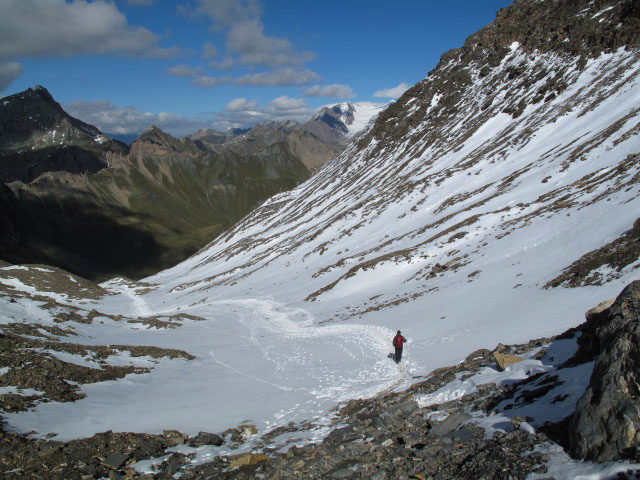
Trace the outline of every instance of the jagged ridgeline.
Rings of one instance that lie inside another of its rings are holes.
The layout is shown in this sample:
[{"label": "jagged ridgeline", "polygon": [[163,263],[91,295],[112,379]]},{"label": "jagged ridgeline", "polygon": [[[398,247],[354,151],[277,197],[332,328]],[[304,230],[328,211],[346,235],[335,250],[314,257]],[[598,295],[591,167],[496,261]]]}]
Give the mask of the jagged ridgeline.
[{"label": "jagged ridgeline", "polygon": [[322,141],[293,122],[263,124],[248,132],[219,137],[205,131],[188,138],[177,139],[154,127],[147,130],[128,148],[125,144],[108,138],[95,128],[69,116],[42,86],[3,99],[0,105],[0,180],[11,185],[0,185],[1,220],[4,227],[0,235],[0,259],[14,263],[42,263],[58,266],[91,279],[102,280],[121,274],[136,279],[176,264],[187,257],[272,195],[293,188],[308,177],[314,169],[334,156],[341,146]]}]

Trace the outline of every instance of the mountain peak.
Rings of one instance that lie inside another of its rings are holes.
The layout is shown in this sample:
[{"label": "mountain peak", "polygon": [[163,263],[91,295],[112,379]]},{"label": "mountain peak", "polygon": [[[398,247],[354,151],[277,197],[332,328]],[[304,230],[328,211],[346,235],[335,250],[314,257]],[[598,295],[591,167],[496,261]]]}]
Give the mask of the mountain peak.
[{"label": "mountain peak", "polygon": [[308,131],[330,143],[343,144],[361,133],[386,105],[369,102],[343,102],[333,105],[329,105],[321,108],[303,127]]},{"label": "mountain peak", "polygon": [[87,171],[95,172],[105,166],[103,156],[105,151],[125,152],[128,148],[119,142],[112,141],[105,136],[95,127],[70,116],[43,86],[38,85],[23,91],[0,99],[0,155],[15,157],[14,167],[5,167],[0,173],[0,177],[5,181],[21,180],[29,182],[45,171],[59,170],[76,172]]}]

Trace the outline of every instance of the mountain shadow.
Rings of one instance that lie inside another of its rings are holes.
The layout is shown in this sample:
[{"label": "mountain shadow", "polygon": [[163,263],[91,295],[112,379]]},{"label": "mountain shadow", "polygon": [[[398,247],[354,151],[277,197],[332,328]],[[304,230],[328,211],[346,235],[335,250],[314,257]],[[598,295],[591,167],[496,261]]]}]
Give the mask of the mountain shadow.
[{"label": "mountain shadow", "polygon": [[152,234],[139,224],[127,225],[115,220],[118,215],[124,216],[127,212],[113,212],[108,216],[98,205],[72,197],[58,198],[49,195],[39,196],[25,194],[17,196],[5,185],[0,183],[0,258],[12,263],[38,263],[58,266],[80,276],[99,281],[111,278],[115,272],[130,277],[139,277],[142,272],[156,269],[163,266],[162,250]]}]

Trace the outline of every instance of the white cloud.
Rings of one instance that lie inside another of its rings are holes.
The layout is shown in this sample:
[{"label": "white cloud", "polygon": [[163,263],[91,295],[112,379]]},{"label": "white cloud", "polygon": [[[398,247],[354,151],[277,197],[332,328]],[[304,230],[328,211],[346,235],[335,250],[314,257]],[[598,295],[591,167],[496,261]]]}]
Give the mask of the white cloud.
[{"label": "white cloud", "polygon": [[273,71],[245,75],[235,79],[234,84],[239,85],[269,86],[282,85],[290,86],[295,85],[303,85],[320,79],[319,75],[309,69],[299,70],[291,68],[286,68]]},{"label": "white cloud", "polygon": [[158,47],[158,37],[146,28],[129,25],[124,14],[119,11],[115,3],[97,0],[90,3],[85,0],[76,0],[70,3],[64,0],[1,0],[0,5],[0,59],[14,59],[29,56],[69,56],[81,54],[102,54],[117,53],[133,56],[156,57],[169,57],[181,51],[177,47],[167,48]]},{"label": "white cloud", "polygon": [[225,110],[231,112],[250,111],[254,111],[257,106],[257,100],[251,100],[249,101],[245,98],[237,98],[232,100],[225,106]]},{"label": "white cloud", "polygon": [[153,125],[175,136],[180,136],[192,133],[202,128],[212,128],[212,120],[195,120],[171,113],[163,112],[158,113],[142,112],[131,106],[119,107],[108,101],[96,101],[90,102],[76,101],[64,105],[65,110],[71,115],[97,127],[103,132],[123,134],[139,133],[149,126]]},{"label": "white cloud", "polygon": [[213,58],[217,56],[217,50],[215,46],[211,43],[210,42],[206,42],[203,46],[203,54],[202,54],[205,59],[209,59]]},{"label": "white cloud", "polygon": [[183,65],[179,65],[169,69],[169,73],[179,76],[194,76],[192,84],[205,88],[210,88],[222,84],[233,84],[243,86],[271,86],[284,85],[288,86],[305,84],[320,78],[317,74],[308,69],[302,70],[297,70],[290,68],[253,74],[247,74],[243,76],[235,78],[227,76],[223,77],[214,77],[202,75],[198,71],[193,75],[188,75],[194,72],[191,68]]},{"label": "white cloud", "polygon": [[197,11],[208,16],[212,21],[212,28],[218,31],[224,31],[230,27],[228,26],[260,18],[262,12],[259,2],[255,0],[199,0],[198,4]]},{"label": "white cloud", "polygon": [[389,88],[376,91],[373,95],[373,97],[393,98],[397,98],[401,96],[410,86],[403,82],[398,85],[394,87]]},{"label": "white cloud", "polygon": [[184,77],[194,77],[202,73],[201,67],[197,67],[193,68],[183,64],[179,64],[181,65],[176,65],[167,69],[167,73],[173,76]]},{"label": "white cloud", "polygon": [[220,61],[213,61],[209,62],[208,66],[211,68],[222,70],[228,70],[232,68],[236,65],[236,61],[234,59],[230,58],[225,58],[224,60]]},{"label": "white cloud", "polygon": [[3,90],[22,74],[22,67],[19,63],[15,62],[0,62],[0,91]]},{"label": "white cloud", "polygon": [[249,66],[278,67],[303,64],[311,60],[316,56],[310,51],[297,51],[288,39],[265,34],[265,28],[261,18],[262,13],[259,2],[252,0],[199,0],[198,12],[204,14],[212,20],[212,29],[226,34],[226,46],[231,55],[236,55],[238,63]]},{"label": "white cloud", "polygon": [[283,111],[295,111],[307,108],[304,99],[289,98],[289,97],[285,95],[274,99],[270,102],[270,106],[277,110]]},{"label": "white cloud", "polygon": [[[220,47],[210,42],[206,42],[203,47],[203,58],[212,60],[206,65],[211,69],[228,71],[234,68],[233,77],[216,77],[204,75],[200,72],[195,74],[192,83],[203,88],[208,88],[224,83],[231,83],[237,85],[266,86],[284,86],[303,85],[321,80],[315,72],[303,67],[305,63],[314,59],[315,55],[308,51],[298,51],[287,38],[267,34],[262,19],[261,1],[256,0],[196,0],[191,4],[178,5],[178,13],[192,19],[207,17],[211,22],[211,30],[224,36],[224,46]],[[254,67],[264,67],[265,71],[258,73],[250,72]]]},{"label": "white cloud", "polygon": [[352,98],[354,94],[353,90],[349,86],[341,84],[332,84],[330,85],[317,85],[310,87],[301,89],[302,94],[306,96],[330,97],[335,98]]},{"label": "white cloud", "polygon": [[166,112],[155,113],[147,112],[142,112],[131,106],[119,107],[108,101],[76,101],[64,105],[65,110],[71,115],[97,127],[103,132],[124,134],[139,133],[149,126],[154,125],[172,135],[177,136],[184,136],[195,132],[201,129],[212,128],[222,131],[232,128],[246,128],[270,120],[280,121],[295,120],[301,123],[307,122],[316,111],[307,106],[304,99],[281,96],[272,100],[264,107],[259,106],[257,99],[237,98],[230,101],[221,112],[215,112],[211,114],[211,118],[203,120],[193,119]]},{"label": "white cloud", "polygon": [[192,82],[195,85],[204,88],[210,88],[222,84],[226,83],[230,83],[231,79],[228,77],[212,77],[204,75],[200,75],[195,77]]},{"label": "white cloud", "polygon": [[302,123],[308,121],[315,111],[307,106],[304,99],[281,96],[270,101],[266,107],[258,107],[256,100],[248,101],[244,98],[236,99],[229,103],[223,112],[217,113],[216,128],[223,131],[229,128],[246,128],[270,120],[280,121],[293,120]]}]

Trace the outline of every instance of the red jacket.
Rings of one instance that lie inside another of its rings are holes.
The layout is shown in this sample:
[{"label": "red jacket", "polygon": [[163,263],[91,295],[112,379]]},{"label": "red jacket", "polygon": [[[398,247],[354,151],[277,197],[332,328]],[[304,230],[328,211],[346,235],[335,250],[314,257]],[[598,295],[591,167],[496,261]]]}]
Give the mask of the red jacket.
[{"label": "red jacket", "polygon": [[393,340],[393,346],[396,348],[403,348],[403,343],[406,343],[407,340],[401,335],[396,335]]}]

